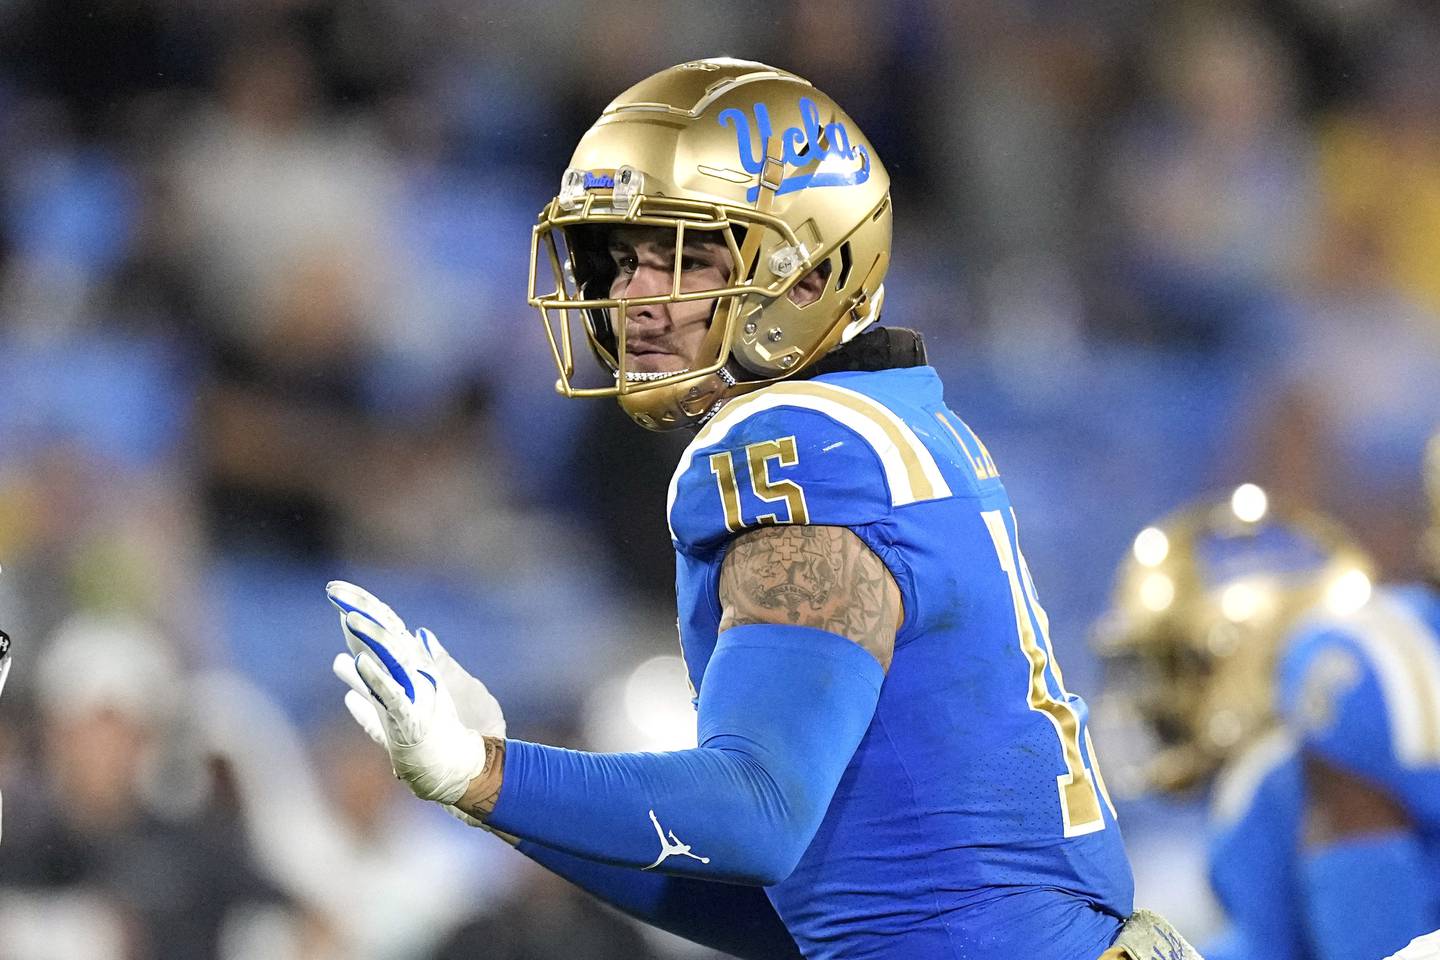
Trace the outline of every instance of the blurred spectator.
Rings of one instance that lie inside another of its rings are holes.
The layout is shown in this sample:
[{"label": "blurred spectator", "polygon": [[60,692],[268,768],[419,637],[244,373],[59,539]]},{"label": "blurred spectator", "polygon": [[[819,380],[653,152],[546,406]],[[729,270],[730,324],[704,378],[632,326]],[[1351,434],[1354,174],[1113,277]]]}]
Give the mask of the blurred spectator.
[{"label": "blurred spectator", "polygon": [[1353,529],[1375,556],[1388,577],[1403,578],[1419,574],[1413,531],[1424,508],[1421,466],[1425,441],[1440,421],[1440,318],[1397,286],[1381,249],[1329,220],[1317,235],[1314,266],[1304,285],[1278,307],[1271,322],[1285,330],[1288,356],[1274,376],[1255,384],[1253,416],[1243,432],[1249,444],[1250,475],[1303,503],[1338,517]]},{"label": "blurred spectator", "polygon": [[1327,117],[1319,130],[1321,183],[1329,244],[1372,262],[1384,282],[1421,307],[1432,326],[1440,312],[1440,272],[1434,268],[1440,260],[1440,68],[1432,54],[1440,38],[1436,25],[1418,22],[1396,33],[1374,62],[1374,73],[1353,104]]},{"label": "blurred spectator", "polygon": [[1324,115],[1317,131],[1320,176],[1319,219],[1307,236],[1307,260],[1295,286],[1269,316],[1287,350],[1286,361],[1263,388],[1252,435],[1256,474],[1298,499],[1345,520],[1374,552],[1388,576],[1405,579],[1419,572],[1413,545],[1414,518],[1424,509],[1420,479],[1423,444],[1440,420],[1440,289],[1432,269],[1440,249],[1440,120],[1436,119],[1438,71],[1427,55],[1437,27],[1416,17],[1395,17],[1391,34],[1379,34],[1361,83],[1348,101]]},{"label": "blurred spectator", "polygon": [[[342,925],[344,946],[339,956],[394,960],[427,957],[467,915],[504,896],[523,861],[498,840],[448,817],[432,806],[415,803],[389,770],[383,755],[346,717],[326,732],[319,743],[320,773],[345,841],[344,863],[337,864],[332,879],[344,892],[337,899],[335,920]],[[492,955],[488,947],[474,955]]]},{"label": "blurred spectator", "polygon": [[168,786],[155,780],[157,763],[184,688],[183,675],[166,643],[138,622],[81,616],[67,621],[34,666],[35,695],[41,718],[40,768],[7,790],[9,805],[4,857],[0,857],[0,957],[90,960],[160,958],[180,960],[220,956],[221,942],[230,926],[256,910],[286,903],[284,895],[258,873],[235,821],[216,808],[182,820],[158,815],[146,792]]},{"label": "blurred spectator", "polygon": [[191,383],[171,344],[93,333],[37,342],[0,334],[0,451],[0,561],[7,569],[0,587],[11,599],[5,604],[7,629],[28,637],[46,638],[75,607],[132,612],[199,648],[209,641],[193,628],[194,582],[203,561],[191,479],[177,464],[179,451],[188,441]]},{"label": "blurred spectator", "polygon": [[244,33],[227,46],[220,64],[217,100],[203,103],[176,146],[174,171],[193,265],[209,313],[227,336],[249,344],[266,336],[264,320],[308,263],[339,271],[354,290],[353,310],[367,310],[389,257],[379,216],[395,187],[394,176],[373,130],[361,119],[326,115],[322,110],[316,66],[300,40],[290,31],[261,27],[257,34]]},{"label": "blurred spectator", "polygon": [[1298,262],[1300,245],[1308,234],[1313,208],[1313,158],[1297,114],[1288,53],[1257,19],[1242,13],[1209,13],[1204,7],[1181,7],[1159,21],[1149,40],[1149,63],[1159,96],[1138,101],[1113,158],[1110,183],[1124,233],[1117,252],[1135,302],[1127,333],[1159,344],[1181,342],[1213,350],[1246,341],[1244,322]]},{"label": "blurred spectator", "polygon": [[[200,468],[211,535],[222,547],[264,550],[313,558],[331,558],[337,554],[346,489],[369,480],[366,468],[374,464],[383,447],[382,431],[364,416],[360,359],[363,354],[353,311],[358,297],[349,270],[339,262],[310,260],[286,268],[271,311],[256,316],[248,336],[227,340],[200,406]],[[340,469],[343,456],[352,469]]]}]

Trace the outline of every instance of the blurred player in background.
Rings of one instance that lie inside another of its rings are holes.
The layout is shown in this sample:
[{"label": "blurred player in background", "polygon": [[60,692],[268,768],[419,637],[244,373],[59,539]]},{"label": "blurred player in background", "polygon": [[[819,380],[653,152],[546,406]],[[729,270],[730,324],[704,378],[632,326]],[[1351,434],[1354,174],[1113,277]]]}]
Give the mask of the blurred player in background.
[{"label": "blurred player in background", "polygon": [[1131,701],[1159,746],[1144,773],[1146,786],[1179,792],[1215,778],[1209,877],[1233,927],[1206,956],[1276,960],[1365,960],[1391,953],[1440,923],[1440,576],[1440,441],[1437,434],[1429,458],[1432,517],[1427,541],[1434,578],[1431,583],[1370,589],[1367,560],[1325,519],[1274,510],[1259,487],[1243,486],[1229,500],[1201,502],[1142,531],[1120,574],[1116,606],[1101,639],[1101,653],[1111,658],[1114,680],[1106,696]]},{"label": "blurred player in background", "polygon": [[[531,302],[541,310],[566,396],[612,396],[644,428],[697,430],[670,483],[669,521],[676,551],[680,634],[699,713],[699,748],[666,753],[593,755],[507,739],[499,705],[423,629],[412,634],[392,610],[357,586],[331,583],[351,654],[336,658],[352,712],[388,749],[394,771],[418,793],[514,839],[524,854],[641,919],[743,957],[1002,958],[1193,957],[1193,951],[1160,917],[1132,911],[1131,873],[1089,735],[1085,702],[1065,688],[1001,476],[983,443],[950,408],[915,332],[877,327],[890,251],[889,179],[865,136],[833,102],[799,77],[757,63],[722,59],[691,62],[660,72],[620,95],[584,137],[534,232]],[[576,370],[576,333],[599,360],[597,381]]]}]

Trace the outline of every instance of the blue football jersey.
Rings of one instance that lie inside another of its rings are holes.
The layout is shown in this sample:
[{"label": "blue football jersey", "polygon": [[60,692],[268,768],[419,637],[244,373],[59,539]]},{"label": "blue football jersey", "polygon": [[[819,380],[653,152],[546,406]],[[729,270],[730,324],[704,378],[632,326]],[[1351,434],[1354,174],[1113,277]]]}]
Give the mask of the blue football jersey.
[{"label": "blue football jersey", "polygon": [[716,586],[728,543],[738,532],[773,523],[845,526],[859,536],[889,568],[902,593],[905,615],[874,719],[842,778],[819,831],[792,876],[766,891],[806,957],[998,960],[1024,956],[1093,960],[1109,946],[1132,907],[1133,882],[1118,827],[1094,757],[1084,700],[1066,690],[1049,638],[1049,625],[1023,557],[1014,514],[994,462],[982,442],[943,402],[941,381],[931,367],[836,373],[770,386],[728,403],[697,435],[680,460],[670,488],[669,516],[676,552],[681,641],[692,685],[702,689],[721,617]]},{"label": "blue football jersey", "polygon": [[1369,603],[1351,616],[1308,619],[1285,641],[1277,670],[1277,703],[1283,727],[1231,765],[1217,784],[1210,865],[1212,886],[1235,926],[1237,955],[1279,960],[1308,960],[1315,955],[1305,928],[1301,894],[1302,835],[1306,797],[1301,755],[1307,751],[1386,788],[1402,804],[1414,823],[1437,883],[1428,930],[1440,927],[1440,594],[1424,586],[1380,588]]}]

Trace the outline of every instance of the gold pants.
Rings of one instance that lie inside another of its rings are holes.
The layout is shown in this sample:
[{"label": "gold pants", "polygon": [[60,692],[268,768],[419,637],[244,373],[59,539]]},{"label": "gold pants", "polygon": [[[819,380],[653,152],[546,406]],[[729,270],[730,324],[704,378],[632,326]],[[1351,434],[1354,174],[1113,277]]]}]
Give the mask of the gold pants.
[{"label": "gold pants", "polygon": [[1199,954],[1167,920],[1152,911],[1137,910],[1126,922],[1115,942],[1098,960],[1202,960]]}]

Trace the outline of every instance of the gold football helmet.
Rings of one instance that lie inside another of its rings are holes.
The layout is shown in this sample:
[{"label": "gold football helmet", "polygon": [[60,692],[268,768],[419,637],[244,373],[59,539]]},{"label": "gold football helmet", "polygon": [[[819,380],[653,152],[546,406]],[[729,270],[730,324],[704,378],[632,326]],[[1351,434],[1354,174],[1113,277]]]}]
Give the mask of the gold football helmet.
[{"label": "gold football helmet", "polygon": [[1370,559],[1331,521],[1310,513],[1273,509],[1263,489],[1247,483],[1225,497],[1191,504],[1139,532],[1120,567],[1111,610],[1096,628],[1095,645],[1106,665],[1106,689],[1101,701],[1111,721],[1132,721],[1130,733],[1142,735],[1148,743],[1132,745],[1132,752],[1145,758],[1129,775],[1131,790],[1182,791],[1200,783],[1272,725],[1273,713],[1273,672],[1280,642],[1301,615],[1318,607],[1340,615],[1362,607],[1372,592]]},{"label": "gold football helmet", "polygon": [[[721,58],[690,62],[656,73],[618,96],[583,136],[562,178],[560,192],[542,209],[532,235],[529,303],[539,309],[559,373],[556,390],[566,396],[616,396],[627,413],[645,428],[664,430],[699,423],[727,399],[799,373],[873,321],[880,311],[891,240],[889,178],[869,142],[833,101],[798,76],[759,63]],[[625,299],[611,295],[616,268],[606,248],[608,233],[619,225],[673,230],[676,253],[700,236],[728,248],[733,266],[726,286],[682,291],[679,255],[669,293]],[[633,369],[626,352],[626,309],[648,304],[715,301],[700,353],[678,372],[649,372]],[[577,373],[573,331],[578,328],[600,363],[597,382]],[[826,281],[819,297],[802,305],[787,295],[800,280],[817,268]]]}]

